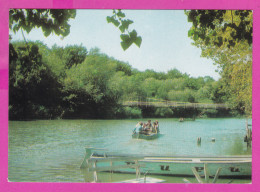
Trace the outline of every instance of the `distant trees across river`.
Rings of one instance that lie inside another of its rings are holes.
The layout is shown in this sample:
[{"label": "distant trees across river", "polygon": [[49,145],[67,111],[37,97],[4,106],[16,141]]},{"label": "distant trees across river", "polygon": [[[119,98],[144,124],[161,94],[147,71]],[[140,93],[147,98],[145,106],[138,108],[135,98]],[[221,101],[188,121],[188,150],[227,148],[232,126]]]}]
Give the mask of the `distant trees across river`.
[{"label": "distant trees across river", "polygon": [[121,105],[122,101],[126,101],[135,98],[143,99],[150,98],[184,102],[217,103],[232,103],[231,96],[224,91],[224,85],[221,79],[217,81],[209,76],[195,78],[174,68],[165,73],[151,70],[140,71],[131,67],[129,63],[120,61],[103,53],[97,48],[93,48],[88,51],[87,48],[81,45],[69,45],[65,47],[60,47],[56,45],[50,48],[40,41],[24,43],[26,42],[11,41],[9,48],[9,119],[14,120],[43,119],[70,118],[130,118],[153,117],[190,117],[201,114],[208,116],[222,116],[243,115],[244,111],[243,107],[231,106],[235,110],[212,109],[205,111],[197,109],[150,108],[126,107]]}]

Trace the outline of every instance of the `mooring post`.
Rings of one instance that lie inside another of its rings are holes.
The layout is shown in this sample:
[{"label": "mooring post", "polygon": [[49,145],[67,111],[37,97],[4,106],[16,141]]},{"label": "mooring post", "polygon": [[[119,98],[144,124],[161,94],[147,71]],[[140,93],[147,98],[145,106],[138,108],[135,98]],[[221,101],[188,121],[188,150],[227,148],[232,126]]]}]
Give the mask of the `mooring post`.
[{"label": "mooring post", "polygon": [[[99,181],[98,180],[97,172],[96,169],[93,173],[94,177],[94,181],[95,183]],[[93,167],[94,168],[96,168],[96,164],[97,162],[95,160]]]},{"label": "mooring post", "polygon": [[140,168],[138,162],[138,160],[133,161],[135,162],[136,168],[136,179],[139,179],[140,177]]},{"label": "mooring post", "polygon": [[248,127],[248,119],[246,119],[246,132],[248,133],[249,128]]},{"label": "mooring post", "polygon": [[200,147],[201,143],[201,137],[198,137],[197,140],[197,145],[199,145]]},{"label": "mooring post", "polygon": [[111,162],[110,160],[110,167],[111,165],[110,174],[110,179],[112,182],[113,169],[112,170],[113,164],[112,160]]},{"label": "mooring post", "polygon": [[244,138],[244,142],[247,142],[247,146],[248,148],[251,147],[252,135],[252,130],[249,128],[248,123],[248,119],[246,119],[246,134]]}]

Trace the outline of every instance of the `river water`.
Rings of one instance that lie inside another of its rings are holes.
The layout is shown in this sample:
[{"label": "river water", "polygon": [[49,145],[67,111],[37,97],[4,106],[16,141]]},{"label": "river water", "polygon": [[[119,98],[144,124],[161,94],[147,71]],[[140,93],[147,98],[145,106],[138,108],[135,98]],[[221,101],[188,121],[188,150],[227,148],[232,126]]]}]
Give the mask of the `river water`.
[{"label": "river water", "polygon": [[[155,140],[138,140],[130,138],[132,131],[139,119],[129,120],[50,120],[28,121],[9,121],[9,158],[8,177],[9,181],[20,182],[86,182],[86,176],[84,171],[79,168],[85,154],[85,147],[89,146],[97,148],[104,148],[112,152],[117,152],[126,154],[159,155],[210,155],[214,156],[223,155],[247,155],[252,153],[243,141],[245,130],[246,120],[234,118],[218,118],[214,119],[196,119],[196,121],[191,121],[179,122],[178,119],[159,119],[160,129],[162,136]],[[131,178],[135,178],[135,174],[114,174],[112,179],[107,173],[101,173],[102,182],[113,182]],[[170,183],[181,183],[183,178],[160,176],[156,178],[162,178]],[[235,180],[234,183],[246,183],[251,182],[250,180]],[[197,145],[197,138],[201,136],[201,145]],[[215,142],[211,142],[212,138],[215,138]],[[147,119],[143,119],[140,121],[147,121]],[[228,182],[225,179],[221,182]]]}]

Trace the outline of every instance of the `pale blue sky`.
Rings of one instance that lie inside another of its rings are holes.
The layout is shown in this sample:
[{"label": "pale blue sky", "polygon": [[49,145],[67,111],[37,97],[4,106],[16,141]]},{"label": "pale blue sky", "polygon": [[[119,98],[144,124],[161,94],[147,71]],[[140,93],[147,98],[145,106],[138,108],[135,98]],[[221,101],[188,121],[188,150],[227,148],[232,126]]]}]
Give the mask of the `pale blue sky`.
[{"label": "pale blue sky", "polygon": [[[142,38],[142,44],[140,49],[135,44],[125,51],[121,48],[120,31],[112,24],[106,22],[106,17],[112,15],[112,10],[77,10],[77,15],[74,20],[70,20],[71,30],[70,34],[63,39],[53,34],[46,38],[43,35],[40,29],[33,29],[29,34],[25,33],[26,39],[35,41],[36,40],[42,41],[50,47],[56,43],[59,46],[73,45],[75,44],[79,45],[81,44],[89,50],[94,47],[98,47],[102,52],[119,60],[127,62],[134,68],[143,71],[147,69],[152,69],[158,72],[166,72],[171,69],[176,68],[182,72],[187,73],[194,77],[209,75],[215,79],[219,79],[219,74],[215,72],[216,67],[210,59],[200,57],[201,51],[200,49],[192,45],[192,40],[187,36],[191,23],[187,22],[187,16],[185,15],[183,10],[123,10],[127,18],[133,20],[134,22],[130,27],[130,29],[135,29]],[[22,40],[21,32],[19,32],[13,36],[13,40]]]}]

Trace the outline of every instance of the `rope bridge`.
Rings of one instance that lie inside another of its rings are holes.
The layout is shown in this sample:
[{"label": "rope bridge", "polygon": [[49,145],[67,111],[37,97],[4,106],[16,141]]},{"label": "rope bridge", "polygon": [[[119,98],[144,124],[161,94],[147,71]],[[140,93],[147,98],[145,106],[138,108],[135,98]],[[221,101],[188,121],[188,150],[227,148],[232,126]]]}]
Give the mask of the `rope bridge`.
[{"label": "rope bridge", "polygon": [[123,100],[122,105],[126,106],[130,106],[151,107],[162,107],[181,108],[192,108],[209,109],[229,109],[229,107],[227,104],[221,103],[194,103],[184,102],[172,101],[153,99],[154,98],[150,99],[149,98],[145,100],[147,101],[139,100],[132,100],[124,101]]}]

